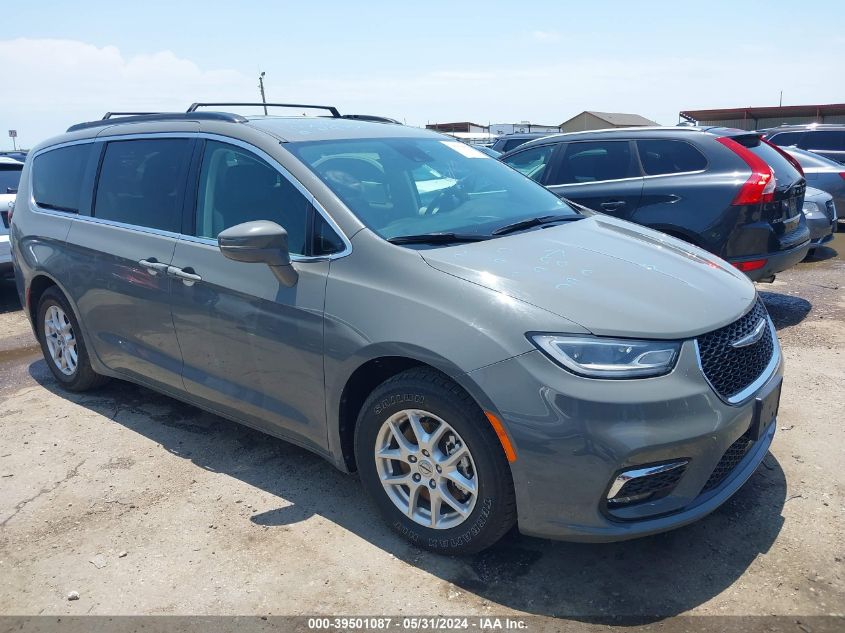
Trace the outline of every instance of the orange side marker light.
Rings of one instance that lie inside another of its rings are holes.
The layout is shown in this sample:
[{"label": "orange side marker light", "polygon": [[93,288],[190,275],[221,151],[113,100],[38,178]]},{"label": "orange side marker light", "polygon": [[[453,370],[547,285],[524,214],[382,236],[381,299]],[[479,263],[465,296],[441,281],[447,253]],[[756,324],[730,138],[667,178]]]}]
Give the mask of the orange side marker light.
[{"label": "orange side marker light", "polygon": [[517,457],[514,449],[501,421],[495,414],[489,411],[485,411],[485,415],[496,433],[505,453],[507,460],[511,463],[516,461]]}]

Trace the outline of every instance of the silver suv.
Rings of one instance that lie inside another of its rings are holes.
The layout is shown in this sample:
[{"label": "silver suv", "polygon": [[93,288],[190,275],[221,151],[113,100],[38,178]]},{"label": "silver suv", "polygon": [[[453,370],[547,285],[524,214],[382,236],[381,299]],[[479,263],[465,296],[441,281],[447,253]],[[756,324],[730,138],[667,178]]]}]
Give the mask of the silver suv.
[{"label": "silver suv", "polygon": [[442,553],[468,553],[490,546],[516,524],[523,533],[552,538],[599,541],[624,539],[674,528],[705,516],[729,498],[757,468],[773,438],[783,370],[776,332],[749,279],[706,251],[646,228],[572,206],[506,165],[444,135],[404,126],[344,119],[332,108],[326,117],[247,117],[193,108],[186,113],[135,116],[81,124],[35,148],[28,156],[11,225],[18,290],[53,375],[67,389],[78,391],[100,386],[108,377],[130,380],[308,448],[347,472],[355,471],[387,523],[414,543]]},{"label": "silver suv", "polygon": [[23,163],[11,157],[0,155],[0,279],[12,273],[12,264],[9,240],[9,218],[15,201],[20,178],[23,167]]}]

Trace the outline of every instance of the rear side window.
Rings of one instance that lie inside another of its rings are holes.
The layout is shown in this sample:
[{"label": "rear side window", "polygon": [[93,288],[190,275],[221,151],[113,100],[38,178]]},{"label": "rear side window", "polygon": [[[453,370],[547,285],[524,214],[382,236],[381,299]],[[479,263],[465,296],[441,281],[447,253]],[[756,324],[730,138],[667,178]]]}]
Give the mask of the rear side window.
[{"label": "rear side window", "polygon": [[551,159],[555,146],[553,145],[547,145],[528,149],[506,158],[504,162],[524,175],[538,182],[542,182],[543,176]]},{"label": "rear side window", "polygon": [[17,191],[22,169],[22,165],[6,164],[0,163],[0,194],[9,194],[14,193]]},{"label": "rear side window", "polygon": [[817,150],[841,150],[845,149],[845,132],[826,130],[809,131],[801,144],[802,148]]},{"label": "rear side window", "polygon": [[84,204],[90,203],[90,187],[86,189],[84,185],[86,180],[84,177],[88,163],[94,156],[94,143],[85,143],[60,148],[43,153],[34,158],[32,170],[32,184],[34,200],[38,206],[48,209],[78,213]]},{"label": "rear side window", "polygon": [[630,148],[628,141],[598,141],[570,143],[567,147],[565,153],[555,171],[547,181],[546,185],[557,185],[583,183],[621,179],[640,175],[634,168],[632,162]]},{"label": "rear side window", "polygon": [[786,132],[775,134],[769,139],[771,142],[779,146],[786,146],[797,145],[804,133],[805,132],[802,131],[798,132]]},{"label": "rear side window", "polygon": [[181,206],[192,141],[188,139],[148,139],[109,142],[106,148],[98,181],[94,211],[95,217],[127,224],[178,233],[181,228]]},{"label": "rear side window", "polygon": [[703,154],[691,145],[683,141],[664,140],[636,140],[637,147],[644,172],[648,175],[661,175],[697,171],[702,170],[707,166],[707,161]]}]

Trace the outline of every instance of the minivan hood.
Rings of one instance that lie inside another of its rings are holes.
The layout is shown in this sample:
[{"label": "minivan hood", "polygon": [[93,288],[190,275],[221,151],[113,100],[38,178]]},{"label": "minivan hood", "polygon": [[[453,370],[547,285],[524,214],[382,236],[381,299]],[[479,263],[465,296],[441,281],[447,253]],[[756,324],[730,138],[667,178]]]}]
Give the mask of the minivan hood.
[{"label": "minivan hood", "polygon": [[714,255],[664,234],[624,221],[598,215],[574,222],[465,245],[421,250],[420,254],[429,265],[443,272],[500,292],[553,313],[578,324],[596,335],[673,339],[689,338],[718,328],[737,319],[749,309],[756,297],[755,288],[745,275]]}]

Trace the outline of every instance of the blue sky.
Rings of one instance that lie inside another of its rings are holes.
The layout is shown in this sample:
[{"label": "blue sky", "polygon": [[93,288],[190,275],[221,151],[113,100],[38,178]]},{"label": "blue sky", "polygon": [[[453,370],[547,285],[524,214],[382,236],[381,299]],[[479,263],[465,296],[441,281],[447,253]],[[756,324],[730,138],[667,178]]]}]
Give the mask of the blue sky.
[{"label": "blue sky", "polygon": [[271,2],[207,0],[201,3],[153,0],[137,3],[45,0],[4,4],[0,53],[7,81],[0,107],[0,148],[10,146],[5,130],[17,127],[21,142],[28,147],[80,120],[100,117],[108,109],[182,109],[195,100],[258,99],[257,71],[265,70],[268,100],[332,103],[343,111],[385,114],[419,126],[429,121],[472,120],[479,123],[529,121],[555,125],[586,109],[638,113],[664,124],[675,123],[679,109],[777,104],[779,90],[784,89],[784,104],[845,102],[843,75],[845,1],[820,0],[811,4],[811,20],[796,16],[796,2],[584,2],[570,3],[536,0],[532,3],[478,2]]}]

